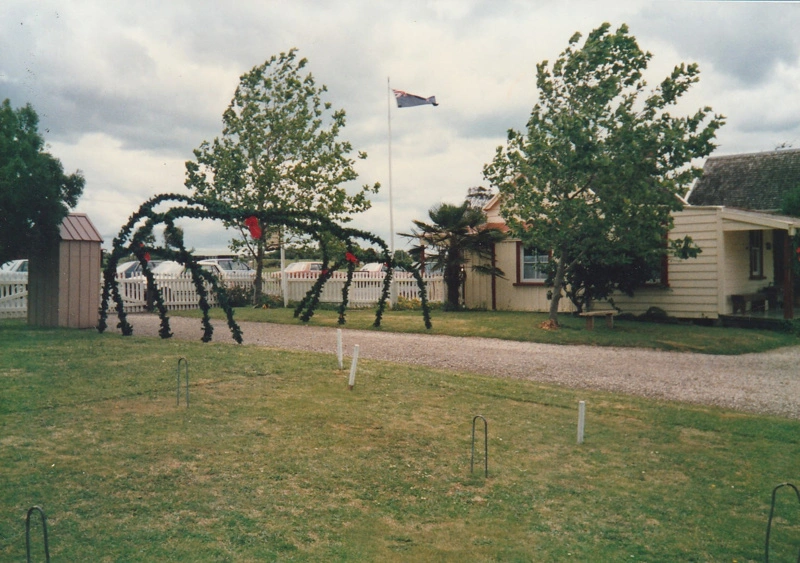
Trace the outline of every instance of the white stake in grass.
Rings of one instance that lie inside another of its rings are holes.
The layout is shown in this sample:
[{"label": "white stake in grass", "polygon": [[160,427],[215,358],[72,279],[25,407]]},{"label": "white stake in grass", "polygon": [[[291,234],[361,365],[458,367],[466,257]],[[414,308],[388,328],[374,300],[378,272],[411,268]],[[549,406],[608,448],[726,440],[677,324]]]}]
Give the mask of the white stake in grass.
[{"label": "white stake in grass", "polygon": [[585,401],[580,401],[579,404],[578,422],[577,441],[578,444],[582,444],[584,441],[585,414]]},{"label": "white stake in grass", "polygon": [[339,369],[343,369],[343,356],[342,337],[342,333],[341,329],[337,329],[337,353]]},{"label": "white stake in grass", "polygon": [[359,349],[359,345],[355,345],[354,348],[349,379],[349,390],[353,390],[354,386],[358,357]]}]

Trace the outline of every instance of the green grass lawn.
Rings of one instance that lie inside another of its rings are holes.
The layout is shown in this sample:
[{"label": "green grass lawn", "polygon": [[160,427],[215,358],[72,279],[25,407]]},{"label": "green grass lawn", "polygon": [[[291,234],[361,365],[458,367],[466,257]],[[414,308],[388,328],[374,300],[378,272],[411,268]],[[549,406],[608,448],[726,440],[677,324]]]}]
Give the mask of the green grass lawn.
[{"label": "green grass lawn", "polygon": [[[560,317],[561,329],[557,331],[543,330],[540,326],[548,315],[539,313],[472,311],[454,312],[432,311],[432,330],[425,329],[420,311],[386,311],[380,329],[373,329],[375,314],[373,309],[348,310],[345,328],[439,334],[458,336],[473,336],[545,343],[571,345],[577,344],[647,348],[713,354],[737,354],[761,352],[781,347],[800,344],[800,339],[793,334],[764,330],[712,327],[687,324],[664,324],[635,321],[616,320],[614,330],[607,329],[603,320],[596,321],[594,330],[586,330],[584,319],[566,315]],[[267,309],[237,308],[234,317],[239,321],[248,321],[293,324],[302,324],[293,315],[293,309]],[[338,314],[332,310],[317,310],[309,324],[317,326],[338,326]],[[199,310],[171,311],[170,315],[200,318]],[[213,318],[224,319],[223,310],[217,308],[210,310]]]},{"label": "green grass lawn", "polygon": [[[58,561],[762,561],[771,488],[784,481],[800,482],[800,422],[727,411],[364,360],[360,361],[355,390],[347,391],[347,372],[336,369],[335,355],[283,352],[254,347],[117,336],[90,331],[30,329],[20,322],[0,322],[0,476],[0,561],[23,561],[25,556],[24,517],[29,506],[41,505],[48,515],[51,556]],[[780,498],[771,551],[775,560],[792,560],[800,544],[800,510],[787,493]],[[471,421],[479,413],[489,420],[489,478],[482,475],[483,435],[478,426],[476,472],[470,473]],[[190,406],[176,406],[176,371],[179,357],[189,359]],[[586,443],[576,445],[577,401],[587,401]],[[43,560],[41,532],[34,519],[34,559]]]}]

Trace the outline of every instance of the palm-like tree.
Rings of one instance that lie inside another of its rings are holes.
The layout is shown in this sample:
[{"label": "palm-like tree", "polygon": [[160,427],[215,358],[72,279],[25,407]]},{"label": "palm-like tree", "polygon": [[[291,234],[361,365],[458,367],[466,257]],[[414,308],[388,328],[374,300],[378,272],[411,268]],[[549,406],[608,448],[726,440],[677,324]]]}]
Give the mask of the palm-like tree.
[{"label": "palm-like tree", "polygon": [[[460,205],[444,204],[436,205],[429,210],[430,223],[414,220],[415,230],[400,235],[416,240],[419,244],[411,249],[410,254],[420,263],[424,263],[426,269],[442,270],[447,292],[446,309],[455,310],[460,308],[460,290],[464,278],[465,268],[471,258],[490,258],[493,245],[506,236],[496,228],[487,227],[485,213],[479,208],[472,206],[468,200]],[[478,264],[471,264],[473,271],[486,274],[504,275],[502,271],[496,267]]]}]

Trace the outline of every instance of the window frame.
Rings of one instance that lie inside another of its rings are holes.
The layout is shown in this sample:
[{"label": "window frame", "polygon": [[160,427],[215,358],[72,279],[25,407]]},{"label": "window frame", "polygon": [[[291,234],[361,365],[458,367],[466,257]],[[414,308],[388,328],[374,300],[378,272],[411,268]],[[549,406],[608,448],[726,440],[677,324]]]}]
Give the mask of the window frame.
[{"label": "window frame", "polygon": [[649,288],[657,288],[661,287],[665,288],[669,287],[669,242],[668,233],[666,233],[663,238],[663,244],[662,244],[664,251],[660,259],[660,265],[658,278],[654,277],[645,282],[644,287]]},{"label": "window frame", "polygon": [[516,241],[516,281],[515,286],[544,286],[548,275],[543,271],[543,277],[539,278],[524,278],[524,267],[525,263],[524,258],[524,254],[526,250],[531,250],[536,251],[537,263],[543,263],[538,261],[538,257],[547,255],[549,261],[552,257],[552,253],[551,251],[544,253],[535,248],[526,248],[521,241]]},{"label": "window frame", "polygon": [[763,230],[749,230],[748,235],[749,273],[750,280],[761,280],[765,279],[764,272],[764,241]]}]

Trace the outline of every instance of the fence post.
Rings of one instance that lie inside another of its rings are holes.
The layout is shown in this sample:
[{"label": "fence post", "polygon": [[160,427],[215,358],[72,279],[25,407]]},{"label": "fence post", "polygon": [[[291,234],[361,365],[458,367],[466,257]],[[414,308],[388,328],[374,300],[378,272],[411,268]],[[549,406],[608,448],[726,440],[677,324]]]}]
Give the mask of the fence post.
[{"label": "fence post", "polygon": [[359,345],[355,345],[354,348],[350,374],[349,379],[349,390],[353,390],[354,386],[359,350]]}]

